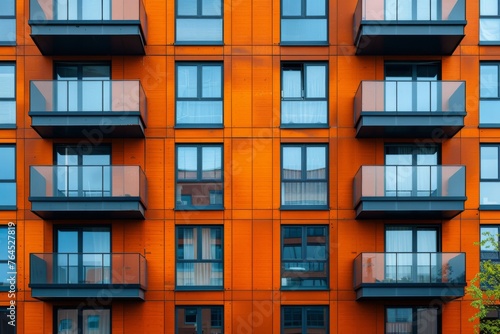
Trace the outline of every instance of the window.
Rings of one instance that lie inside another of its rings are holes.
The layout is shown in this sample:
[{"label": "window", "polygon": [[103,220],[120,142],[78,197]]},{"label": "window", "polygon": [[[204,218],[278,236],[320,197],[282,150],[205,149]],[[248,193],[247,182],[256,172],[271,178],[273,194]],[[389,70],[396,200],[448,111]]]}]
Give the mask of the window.
[{"label": "window", "polygon": [[292,225],[290,226],[282,226],[282,264],[281,285],[283,289],[328,289],[329,270],[328,261],[328,226],[304,226]]},{"label": "window", "polygon": [[111,196],[111,147],[106,145],[96,146],[89,150],[84,146],[62,145],[56,145],[54,149],[55,155],[54,159],[57,166],[57,187],[56,191],[58,196],[67,197],[107,197]]},{"label": "window", "polygon": [[[16,92],[15,69],[15,64],[7,62],[0,62],[0,128],[14,128],[16,123]],[[2,31],[1,24],[2,26],[2,20],[0,15],[0,35]],[[3,3],[4,2],[0,2],[0,14]]]},{"label": "window", "polygon": [[56,260],[57,264],[55,270],[56,284],[107,284],[111,283],[111,236],[110,227],[62,227],[60,228],[55,228],[55,245],[54,249],[57,254]]},{"label": "window", "polygon": [[223,0],[176,0],[176,43],[181,44],[222,44],[223,40],[223,19],[222,15],[223,11]]},{"label": "window", "polygon": [[480,63],[480,118],[479,120],[480,126],[486,127],[500,127],[500,84],[499,86],[500,78],[500,63],[486,62]]},{"label": "window", "polygon": [[[16,25],[15,0],[2,0],[0,3],[0,45],[15,45],[16,41]],[[0,93],[2,90],[0,88]]]},{"label": "window", "polygon": [[281,332],[282,334],[293,333],[300,333],[305,334],[310,333],[321,334],[325,334],[329,333],[329,326],[328,322],[329,316],[327,306],[282,306],[282,325]]},{"label": "window", "polygon": [[480,148],[480,156],[481,160],[480,173],[480,209],[500,209],[500,194],[498,190],[500,186],[500,144],[482,144]]},{"label": "window", "polygon": [[222,236],[223,232],[222,227],[199,226],[195,227],[191,226],[178,226],[176,240],[177,245],[176,264],[176,284],[177,288],[193,289],[222,289],[223,285],[223,241]]},{"label": "window", "polygon": [[91,307],[93,308],[56,308],[55,311],[55,323],[54,328],[57,328],[57,333],[79,333],[88,334],[92,333],[99,334],[107,334],[111,333],[111,322],[110,309]]},{"label": "window", "polygon": [[176,307],[176,334],[191,333],[200,334],[204,333],[217,334],[223,334],[223,308],[219,306],[189,306],[184,307]]},{"label": "window", "polygon": [[176,191],[176,209],[193,210],[209,209],[218,210],[223,210],[223,192],[222,145],[177,145],[176,180],[177,180]]},{"label": "window", "polygon": [[404,144],[400,145],[386,145],[385,150],[386,196],[411,197],[426,197],[439,195],[438,179],[440,171],[437,167],[440,161],[440,146],[431,144],[423,145]]},{"label": "window", "polygon": [[282,126],[317,127],[326,127],[328,123],[328,101],[327,96],[328,92],[327,77],[327,65],[322,63],[284,63],[282,66],[282,91],[281,114],[281,122]]},{"label": "window", "polygon": [[[15,334],[16,332],[16,326],[12,325],[13,324],[12,320],[8,317],[10,314],[10,310],[6,307],[0,307],[0,333],[5,334]],[[15,323],[17,326],[17,321]],[[11,324],[9,324],[10,321]]]},{"label": "window", "polygon": [[[499,325],[500,327],[500,308],[497,306],[489,306],[487,309],[487,313],[484,317],[480,319],[481,326],[485,326],[485,328],[489,328],[486,326],[496,326],[493,328],[498,328]],[[482,334],[496,334],[493,332],[484,329],[479,332]]]},{"label": "window", "polygon": [[176,105],[176,126],[187,127],[221,127],[223,122],[222,116],[223,112],[222,83],[222,63],[207,63],[203,64],[187,63],[177,64]]},{"label": "window", "polygon": [[321,144],[300,145],[290,144],[282,144],[282,150],[281,183],[281,209],[328,209],[328,194],[327,145]]},{"label": "window", "polygon": [[440,327],[441,327],[440,320],[440,310],[436,308],[422,307],[388,307],[386,310],[386,323],[385,334],[415,334],[420,333],[433,334],[437,334],[441,332]]},{"label": "window", "polygon": [[16,210],[16,196],[17,198],[16,189],[16,154],[14,145],[0,145],[0,161],[3,161],[0,165],[0,193],[2,194],[0,197],[0,210]]},{"label": "window", "polygon": [[[489,260],[500,264],[500,253],[498,249],[493,245],[489,242],[488,242],[481,246],[480,255],[480,261],[487,261]],[[480,228],[480,233],[481,241],[484,241],[490,238],[497,240],[497,243],[500,244],[500,225],[482,225]]]},{"label": "window", "polygon": [[[16,245],[15,240],[15,234],[9,234],[9,231],[13,232],[13,227],[9,227],[3,224],[0,228],[0,291],[8,291],[10,286],[10,282],[8,280],[12,274],[11,273],[17,270],[9,268],[9,260],[12,260],[12,255],[15,255],[16,249],[15,250]],[[0,333],[4,333],[1,330]]]},{"label": "window", "polygon": [[328,39],[327,0],[281,0],[281,44],[328,44]]},{"label": "window", "polygon": [[500,43],[500,21],[499,0],[480,0],[480,20],[479,24],[480,26],[479,38],[481,44],[491,44],[495,45]]}]

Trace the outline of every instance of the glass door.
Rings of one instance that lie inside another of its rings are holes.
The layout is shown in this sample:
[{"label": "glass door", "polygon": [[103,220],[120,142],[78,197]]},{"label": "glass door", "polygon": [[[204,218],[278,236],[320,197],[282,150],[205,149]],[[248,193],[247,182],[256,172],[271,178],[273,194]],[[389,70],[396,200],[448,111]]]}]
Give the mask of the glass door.
[{"label": "glass door", "polygon": [[385,0],[385,20],[412,21],[417,20],[421,21],[436,20],[440,19],[442,15],[441,6],[441,0]]},{"label": "glass door", "polygon": [[55,16],[56,20],[111,20],[111,0],[62,0],[60,1],[55,1]]}]

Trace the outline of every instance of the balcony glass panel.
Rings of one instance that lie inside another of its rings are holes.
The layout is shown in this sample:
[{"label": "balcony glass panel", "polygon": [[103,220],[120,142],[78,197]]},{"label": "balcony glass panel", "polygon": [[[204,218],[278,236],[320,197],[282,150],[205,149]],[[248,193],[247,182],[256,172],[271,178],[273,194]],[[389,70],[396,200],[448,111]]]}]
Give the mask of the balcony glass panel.
[{"label": "balcony glass panel", "polygon": [[360,11],[360,19],[364,20],[387,21],[437,21],[460,20],[465,20],[465,1],[461,0],[377,0],[373,1],[359,0],[357,10]]},{"label": "balcony glass panel", "polygon": [[379,284],[381,287],[385,284],[444,284],[450,284],[465,285],[465,253],[362,253],[355,258],[354,265],[354,284],[355,288],[359,287],[364,284]]}]

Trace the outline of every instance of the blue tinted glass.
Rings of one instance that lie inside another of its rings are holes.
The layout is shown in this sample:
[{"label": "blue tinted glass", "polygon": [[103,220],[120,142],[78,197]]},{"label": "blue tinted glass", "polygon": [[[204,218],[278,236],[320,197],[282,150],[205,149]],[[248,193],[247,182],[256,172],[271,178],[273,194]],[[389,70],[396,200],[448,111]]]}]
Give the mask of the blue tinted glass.
[{"label": "blue tinted glass", "polygon": [[222,5],[221,0],[202,0],[202,15],[218,16],[221,15],[222,10],[221,9]]},{"label": "blue tinted glass", "polygon": [[306,98],[326,98],[326,66],[322,65],[318,66],[314,65],[315,66],[308,65],[306,68]]},{"label": "blue tinted glass", "polygon": [[16,185],[14,182],[2,183],[0,181],[0,194],[2,194],[0,197],[0,206],[15,206],[16,204]]},{"label": "blue tinted glass", "polygon": [[[15,65],[0,65],[0,98],[15,98]],[[1,25],[1,19],[0,22]],[[0,29],[1,32],[1,26]]]},{"label": "blue tinted glass", "polygon": [[301,4],[301,0],[283,0],[282,3],[283,8],[282,9],[282,15],[285,16],[301,16],[302,12]]},{"label": "blue tinted glass", "polygon": [[15,148],[11,146],[0,146],[0,161],[3,163],[0,163],[0,180],[15,180]]},{"label": "blue tinted glass", "polygon": [[15,15],[15,0],[1,0],[0,3],[0,14],[3,15],[7,16],[10,15]]},{"label": "blue tinted glass", "polygon": [[222,19],[177,19],[176,34],[176,41],[181,42],[222,42]]},{"label": "blue tinted glass", "polygon": [[13,43],[16,41],[16,32],[15,19],[0,19],[0,42],[4,42]]},{"label": "blue tinted glass", "polygon": [[326,9],[325,0],[306,0],[306,16],[324,16],[326,13]]},{"label": "blue tinted glass", "polygon": [[8,230],[6,226],[1,226],[0,229],[0,260],[4,260],[2,261],[8,260],[8,253],[6,252],[8,249]]},{"label": "blue tinted glass", "polygon": [[177,96],[183,98],[192,98],[197,97],[197,66],[179,66],[177,73]]},{"label": "blue tinted glass", "polygon": [[202,97],[211,98],[220,98],[222,90],[221,91],[222,83],[221,66],[203,66],[202,71]]},{"label": "blue tinted glass", "polygon": [[327,19],[281,19],[281,42],[327,42]]},{"label": "blue tinted glass", "polygon": [[1,101],[0,99],[0,125],[7,124],[15,124],[16,120],[16,105],[15,101]]},{"label": "blue tinted glass", "polygon": [[480,65],[480,98],[489,97],[498,97],[499,93],[498,92],[499,77],[498,72],[498,65]]},{"label": "blue tinted glass", "polygon": [[197,0],[178,0],[177,3],[177,11],[178,15],[197,15]]},{"label": "blue tinted glass", "polygon": [[480,103],[480,124],[500,124],[500,100],[481,100]]}]

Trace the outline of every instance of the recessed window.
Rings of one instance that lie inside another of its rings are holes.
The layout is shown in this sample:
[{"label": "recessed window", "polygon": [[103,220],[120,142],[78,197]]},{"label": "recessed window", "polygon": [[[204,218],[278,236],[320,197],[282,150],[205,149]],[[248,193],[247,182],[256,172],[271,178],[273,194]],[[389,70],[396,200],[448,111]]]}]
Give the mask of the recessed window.
[{"label": "recessed window", "polygon": [[[0,3],[0,45],[15,45],[16,41],[16,25],[15,0],[2,0]],[[0,88],[0,92],[2,91]]]},{"label": "recessed window", "polygon": [[328,37],[327,0],[281,0],[281,43],[285,45],[288,44],[292,45],[311,44],[328,44]]},{"label": "recessed window", "polygon": [[[16,91],[15,68],[15,64],[10,62],[0,62],[0,128],[14,128],[16,124]],[[0,37],[2,32],[2,20],[0,16]],[[0,14],[2,5],[0,4]]]},{"label": "recessed window", "polygon": [[57,328],[57,333],[111,333],[111,322],[110,309],[100,308],[92,307],[94,308],[56,308],[55,311],[56,316],[54,317],[55,323],[54,328]]},{"label": "recessed window", "polygon": [[176,126],[183,127],[221,127],[223,123],[223,92],[222,63],[183,63],[177,65],[176,78]]},{"label": "recessed window", "polygon": [[223,252],[222,227],[208,226],[178,226],[176,241],[177,245],[176,262],[176,287],[182,289],[222,289],[223,285]]},{"label": "recessed window", "polygon": [[481,161],[480,170],[480,209],[491,209],[495,210],[500,208],[500,193],[498,190],[500,187],[500,144],[483,144],[480,148],[480,157]]},{"label": "recessed window", "polygon": [[282,306],[281,314],[282,318],[282,324],[281,333],[284,334],[290,333],[305,334],[311,333],[320,334],[325,334],[329,333],[329,327],[328,320],[329,318],[327,306]]},{"label": "recessed window", "polygon": [[288,226],[282,226],[282,256],[281,285],[282,289],[290,289],[294,290],[301,289],[328,289],[329,266],[328,265],[328,230],[327,226],[309,226],[292,225]]},{"label": "recessed window", "polygon": [[479,111],[480,115],[479,122],[481,127],[500,127],[500,84],[499,86],[500,78],[500,63],[485,62],[480,64],[480,100]]},{"label": "recessed window", "polygon": [[16,187],[16,154],[14,145],[0,145],[0,161],[2,162],[0,165],[0,194],[2,194],[0,197],[0,210],[16,210],[16,200],[17,196]]},{"label": "recessed window", "polygon": [[328,123],[328,89],[327,80],[328,74],[327,65],[323,63],[284,63],[282,66],[282,90],[281,113],[281,123],[283,127],[326,127]]},{"label": "recessed window", "polygon": [[222,44],[223,38],[223,0],[176,0],[176,43],[181,44]]},{"label": "recessed window", "polygon": [[223,334],[223,308],[220,306],[188,306],[184,307],[176,307],[176,334],[190,333],[199,334],[209,333],[214,334]]},{"label": "recessed window", "polygon": [[223,173],[222,164],[223,158],[222,145],[183,145],[177,145],[176,188],[176,209],[189,210],[223,210]]},{"label": "recessed window", "polygon": [[386,334],[401,333],[440,333],[440,313],[437,308],[421,307],[388,307],[386,310],[386,319],[385,332]]},{"label": "recessed window", "polygon": [[328,209],[328,174],[327,163],[328,159],[327,150],[327,145],[321,144],[309,144],[305,145],[287,144],[282,144],[282,151],[281,182],[281,209]]}]

